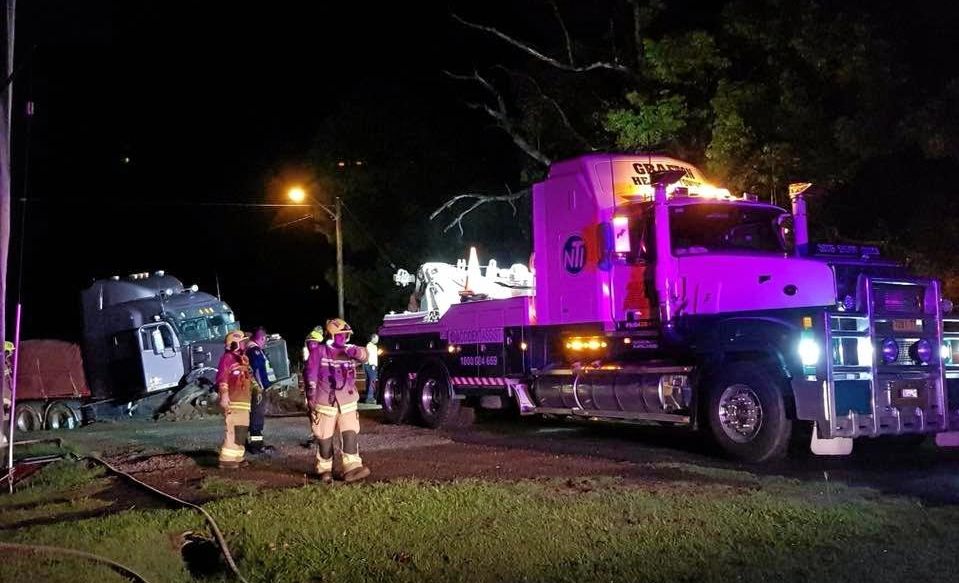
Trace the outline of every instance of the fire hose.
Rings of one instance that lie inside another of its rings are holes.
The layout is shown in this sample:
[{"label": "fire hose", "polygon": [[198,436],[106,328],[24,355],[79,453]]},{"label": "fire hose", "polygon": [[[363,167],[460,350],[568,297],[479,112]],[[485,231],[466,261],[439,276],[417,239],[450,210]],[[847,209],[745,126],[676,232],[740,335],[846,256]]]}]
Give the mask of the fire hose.
[{"label": "fire hose", "polygon": [[[203,508],[195,504],[183,500],[150,485],[115,467],[98,456],[89,455],[78,458],[91,460],[105,467],[110,472],[122,477],[151,492],[182,506],[194,509],[202,514],[212,530],[217,544],[230,569],[238,581],[242,583],[248,583],[239,571],[230,551],[224,536],[212,515]],[[77,550],[58,547],[9,543],[0,542],[0,549],[27,554],[48,554],[72,556],[87,559],[107,565],[135,581],[142,583],[149,583],[149,581],[132,569],[111,559],[98,555]]]},{"label": "fire hose", "polygon": [[239,571],[223,535],[212,515],[200,506],[183,500],[156,488],[118,469],[96,455],[90,455],[85,457],[100,464],[111,472],[124,478],[143,488],[182,506],[191,508],[201,513],[209,524],[218,545],[229,567],[237,579],[242,583],[248,583]]}]

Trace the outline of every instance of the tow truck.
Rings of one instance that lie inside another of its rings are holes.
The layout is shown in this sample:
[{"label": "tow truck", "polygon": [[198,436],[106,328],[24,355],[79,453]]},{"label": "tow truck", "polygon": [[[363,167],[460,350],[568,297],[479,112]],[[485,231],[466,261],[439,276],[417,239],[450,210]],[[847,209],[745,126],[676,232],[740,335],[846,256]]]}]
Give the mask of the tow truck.
[{"label": "tow truck", "polygon": [[502,269],[492,260],[483,270],[474,251],[456,264],[426,263],[414,274],[401,270],[394,278],[399,285],[415,285],[408,311],[387,314],[379,330],[382,353],[378,395],[388,422],[414,421],[433,428],[455,422],[464,407],[519,410],[519,414],[684,427],[708,433],[729,456],[755,464],[781,458],[799,428],[811,429],[810,450],[819,455],[849,455],[855,438],[936,435],[939,445],[957,445],[959,434],[959,326],[937,280],[913,275],[900,265],[882,259],[874,246],[810,243],[806,207],[810,184],[791,186],[791,211],[709,184],[696,166],[664,155],[591,154],[552,164],[546,179],[532,188],[533,255],[528,266],[520,263]]}]

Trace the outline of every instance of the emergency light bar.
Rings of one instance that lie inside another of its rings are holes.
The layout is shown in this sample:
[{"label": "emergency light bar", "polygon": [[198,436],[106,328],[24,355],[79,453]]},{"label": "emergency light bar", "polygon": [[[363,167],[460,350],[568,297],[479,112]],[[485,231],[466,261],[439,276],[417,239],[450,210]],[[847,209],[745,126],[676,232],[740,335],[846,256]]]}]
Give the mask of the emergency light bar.
[{"label": "emergency light bar", "polygon": [[[692,197],[697,197],[706,199],[725,200],[741,200],[731,195],[728,189],[718,187],[705,183],[684,185],[677,183],[666,187],[667,196],[671,198]],[[641,185],[632,196],[643,201],[652,201],[654,197],[654,187],[650,185]],[[744,196],[742,200],[746,200]]]}]

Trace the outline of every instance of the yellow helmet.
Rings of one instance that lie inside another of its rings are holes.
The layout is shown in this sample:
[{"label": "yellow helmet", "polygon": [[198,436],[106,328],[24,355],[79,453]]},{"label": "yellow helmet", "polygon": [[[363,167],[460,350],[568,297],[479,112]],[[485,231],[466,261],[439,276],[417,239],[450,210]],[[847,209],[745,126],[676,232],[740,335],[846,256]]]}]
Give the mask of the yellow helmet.
[{"label": "yellow helmet", "polygon": [[322,341],[324,337],[323,330],[321,326],[316,326],[309,334],[306,341]]},{"label": "yellow helmet", "polygon": [[15,350],[15,346],[12,342],[8,341],[4,341],[4,353],[6,354],[10,354],[14,352]]},{"label": "yellow helmet", "polygon": [[352,335],[352,329],[347,322],[340,318],[337,318],[326,321],[326,331],[332,336],[339,334],[343,334]]},{"label": "yellow helmet", "polygon": [[239,347],[240,343],[249,338],[242,330],[235,330],[227,334],[224,340],[226,349],[229,351],[235,350]]}]

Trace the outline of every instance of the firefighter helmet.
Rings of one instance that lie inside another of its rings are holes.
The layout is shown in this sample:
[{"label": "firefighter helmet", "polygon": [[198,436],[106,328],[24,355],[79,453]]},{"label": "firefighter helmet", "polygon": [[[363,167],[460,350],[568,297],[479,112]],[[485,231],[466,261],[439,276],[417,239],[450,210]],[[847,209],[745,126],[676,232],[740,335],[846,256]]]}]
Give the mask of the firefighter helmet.
[{"label": "firefighter helmet", "polygon": [[322,341],[324,337],[323,327],[317,325],[309,334],[307,338],[308,341]]},{"label": "firefighter helmet", "polygon": [[249,337],[242,331],[238,329],[227,334],[225,338],[225,346],[228,351],[233,351],[238,349],[241,343]]},{"label": "firefighter helmet", "polygon": [[8,341],[4,341],[4,353],[7,354],[12,354],[15,350],[15,346],[12,342]]},{"label": "firefighter helmet", "polygon": [[340,318],[337,318],[326,321],[326,329],[331,337],[340,334],[352,335],[352,329],[347,322]]}]

